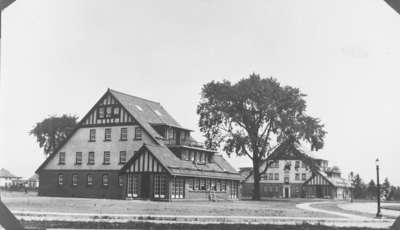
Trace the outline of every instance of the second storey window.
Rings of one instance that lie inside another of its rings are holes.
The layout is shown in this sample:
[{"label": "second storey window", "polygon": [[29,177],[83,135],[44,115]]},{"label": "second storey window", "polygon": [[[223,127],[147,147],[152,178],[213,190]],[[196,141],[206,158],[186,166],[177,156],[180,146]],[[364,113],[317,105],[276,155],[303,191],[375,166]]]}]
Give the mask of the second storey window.
[{"label": "second storey window", "polygon": [[304,173],[302,173],[302,180],[305,181],[306,179],[306,174]]},{"label": "second storey window", "polygon": [[295,175],[295,180],[298,181],[300,180],[300,175],[301,174],[297,173]]},{"label": "second storey window", "polygon": [[135,134],[134,139],[137,140],[142,140],[142,128],[140,127],[135,127]]},{"label": "second storey window", "polygon": [[62,186],[63,184],[63,174],[58,174],[58,185]]},{"label": "second storey window", "polygon": [[98,109],[98,113],[97,114],[98,118],[104,118],[105,116],[105,108],[103,107],[99,107]]},{"label": "second storey window", "polygon": [[77,174],[73,174],[72,177],[72,184],[73,186],[77,186],[78,184],[78,175]]},{"label": "second storey window", "polygon": [[88,163],[89,165],[93,165],[95,162],[95,157],[94,152],[89,152],[88,155]]},{"label": "second storey window", "polygon": [[126,141],[127,139],[127,128],[121,128],[120,139],[122,141]]},{"label": "second storey window", "polygon": [[106,165],[110,164],[110,152],[109,151],[105,151],[104,153],[104,157],[103,164],[107,164]]},{"label": "second storey window", "polygon": [[106,128],[105,131],[104,141],[111,141],[111,128]]},{"label": "second storey window", "polygon": [[90,129],[89,140],[91,142],[95,142],[96,140],[96,129]]},{"label": "second storey window", "polygon": [[65,165],[65,152],[60,152],[59,155],[59,163],[57,164],[61,165]]},{"label": "second storey window", "polygon": [[279,180],[279,173],[275,173],[274,178],[275,180]]},{"label": "second storey window", "polygon": [[273,173],[269,173],[268,176],[268,180],[273,180]]},{"label": "second storey window", "polygon": [[82,152],[76,152],[76,159],[75,164],[77,165],[81,165],[82,163]]},{"label": "second storey window", "polygon": [[120,151],[119,163],[121,164],[125,164],[126,162],[126,151]]}]

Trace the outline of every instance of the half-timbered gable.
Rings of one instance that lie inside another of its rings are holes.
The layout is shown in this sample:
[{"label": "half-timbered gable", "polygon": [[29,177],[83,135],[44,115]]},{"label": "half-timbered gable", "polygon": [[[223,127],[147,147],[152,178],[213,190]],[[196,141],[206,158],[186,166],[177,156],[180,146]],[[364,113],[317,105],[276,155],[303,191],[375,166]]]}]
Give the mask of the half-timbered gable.
[{"label": "half-timbered gable", "polygon": [[107,92],[82,120],[80,125],[83,127],[103,126],[120,125],[133,125],[137,123],[133,117],[117,100],[110,92]]}]

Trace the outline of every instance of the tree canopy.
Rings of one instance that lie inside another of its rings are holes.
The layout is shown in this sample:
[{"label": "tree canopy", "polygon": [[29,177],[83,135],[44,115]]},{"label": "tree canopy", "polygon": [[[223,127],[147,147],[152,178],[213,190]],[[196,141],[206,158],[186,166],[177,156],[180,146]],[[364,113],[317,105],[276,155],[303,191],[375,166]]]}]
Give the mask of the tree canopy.
[{"label": "tree canopy", "polygon": [[46,156],[53,152],[59,145],[63,141],[69,136],[77,124],[78,116],[64,115],[58,117],[56,116],[51,116],[37,123],[30,132],[30,136],[31,135],[35,136],[39,144],[40,148],[43,148],[43,151]]},{"label": "tree canopy", "polygon": [[[253,162],[254,190],[253,199],[259,199],[260,166],[279,144],[290,138],[298,142],[310,143],[311,150],[320,150],[323,146],[326,132],[319,119],[306,115],[306,107],[305,94],[301,93],[299,89],[289,86],[282,86],[275,78],[262,78],[256,74],[251,74],[248,78],[244,78],[234,84],[226,80],[219,82],[213,81],[204,85],[202,89],[202,97],[197,109],[199,116],[199,126],[206,139],[206,147],[211,148],[217,148],[222,145],[223,149],[229,155],[234,153],[240,156],[248,156]],[[268,168],[267,164],[263,172]]]}]

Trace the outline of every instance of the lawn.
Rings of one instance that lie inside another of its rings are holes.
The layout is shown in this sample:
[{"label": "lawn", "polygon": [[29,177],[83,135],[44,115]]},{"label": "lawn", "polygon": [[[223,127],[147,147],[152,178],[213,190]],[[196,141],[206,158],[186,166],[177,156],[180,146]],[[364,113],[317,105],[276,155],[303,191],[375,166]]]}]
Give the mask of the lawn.
[{"label": "lawn", "polygon": [[65,212],[77,213],[112,214],[135,214],[158,215],[164,215],[225,216],[279,216],[302,217],[336,217],[326,214],[306,211],[296,208],[296,204],[300,201],[219,201],[215,202],[203,201],[156,202],[152,201],[96,199],[76,198],[42,197],[37,196],[33,193],[26,194],[18,192],[1,192],[2,201],[13,211]]}]

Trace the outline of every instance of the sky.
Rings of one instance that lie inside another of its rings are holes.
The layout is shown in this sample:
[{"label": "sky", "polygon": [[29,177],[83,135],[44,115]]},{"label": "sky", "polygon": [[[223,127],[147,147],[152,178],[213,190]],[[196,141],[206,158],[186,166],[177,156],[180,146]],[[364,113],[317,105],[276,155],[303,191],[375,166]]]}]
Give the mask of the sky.
[{"label": "sky", "polygon": [[[18,0],[2,12],[2,21],[0,99],[0,166],[21,177],[30,177],[45,158],[34,137],[29,135],[29,130],[38,122],[50,115],[73,114],[82,117],[108,88],[160,102],[182,126],[195,130],[193,134],[200,141],[202,136],[197,125],[196,107],[199,102],[201,89],[204,84],[213,80],[220,81],[224,79],[236,82],[254,72],[264,77],[274,76],[282,84],[300,88],[307,96],[307,114],[321,119],[328,131],[325,147],[315,154],[328,160],[330,165],[338,165],[346,177],[350,171],[358,172],[366,182],[375,177],[375,159],[379,157],[381,165],[381,178],[388,177],[393,184],[400,185],[400,175],[397,168],[400,158],[398,147],[400,124],[399,62],[400,58],[400,17],[382,0],[339,0],[331,1],[309,0],[262,0],[258,1],[188,0],[152,1],[110,0]],[[236,168],[250,166],[251,162],[245,158],[232,157],[227,159]]]}]

